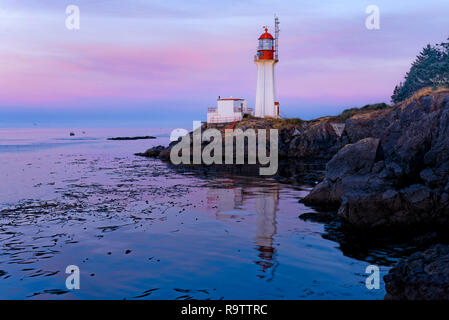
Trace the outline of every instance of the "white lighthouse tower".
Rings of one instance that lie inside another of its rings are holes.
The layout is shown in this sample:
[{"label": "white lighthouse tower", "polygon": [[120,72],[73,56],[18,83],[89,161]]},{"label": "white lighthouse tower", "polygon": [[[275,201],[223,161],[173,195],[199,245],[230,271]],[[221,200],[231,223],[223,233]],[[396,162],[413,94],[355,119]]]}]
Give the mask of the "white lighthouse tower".
[{"label": "white lighthouse tower", "polygon": [[278,61],[278,51],[279,21],[277,17],[275,17],[275,38],[268,32],[268,28],[264,26],[265,32],[259,38],[259,44],[257,54],[254,59],[257,66],[257,88],[256,93],[255,116],[258,117],[279,117],[279,103],[276,99],[275,66]]}]

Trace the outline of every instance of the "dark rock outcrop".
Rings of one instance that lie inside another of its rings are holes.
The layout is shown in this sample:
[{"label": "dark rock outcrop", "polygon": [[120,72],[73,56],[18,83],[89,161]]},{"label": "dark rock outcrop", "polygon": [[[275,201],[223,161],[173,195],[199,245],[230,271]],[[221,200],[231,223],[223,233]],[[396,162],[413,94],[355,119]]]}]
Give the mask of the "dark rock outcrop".
[{"label": "dark rock outcrop", "polygon": [[[326,205],[330,203],[339,205],[338,213],[346,223],[356,228],[369,230],[398,228],[407,229],[415,227],[422,228],[428,226],[447,226],[449,221],[449,92],[438,92],[411,102],[406,105],[400,105],[390,112],[380,112],[379,119],[370,121],[380,125],[382,130],[373,130],[371,137],[343,147],[328,163],[325,178],[303,201],[312,205]],[[348,133],[344,137],[358,138]]]},{"label": "dark rock outcrop", "polygon": [[124,140],[122,141],[131,140],[143,140],[152,139],[156,139],[156,137],[150,136],[137,136],[135,137],[119,137],[107,138],[107,140],[117,141]]},{"label": "dark rock outcrop", "polygon": [[438,244],[423,252],[418,252],[402,260],[393,268],[389,272],[384,278],[387,293],[384,299],[391,300],[449,300],[449,246],[440,245]]},{"label": "dark rock outcrop", "polygon": [[161,145],[158,145],[158,146],[151,148],[147,150],[143,153],[136,153],[135,155],[139,156],[150,157],[159,157],[161,152],[165,150],[167,148]]}]

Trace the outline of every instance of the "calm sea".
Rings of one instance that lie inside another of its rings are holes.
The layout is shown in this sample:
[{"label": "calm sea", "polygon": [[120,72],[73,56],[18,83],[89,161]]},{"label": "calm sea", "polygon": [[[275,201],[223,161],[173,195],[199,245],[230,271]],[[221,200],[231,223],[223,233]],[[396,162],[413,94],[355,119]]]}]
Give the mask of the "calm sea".
[{"label": "calm sea", "polygon": [[[228,175],[201,176],[191,173],[179,173],[157,160],[137,157],[133,155],[155,145],[168,143],[169,130],[159,129],[0,129],[0,299],[263,299],[382,299],[385,293],[382,278],[380,290],[367,290],[365,268],[373,263],[347,256],[339,249],[339,244],[322,238],[326,232],[324,224],[304,221],[297,216],[313,211],[297,201],[310,191],[310,186],[294,186],[280,183],[272,179]],[[67,265],[77,265],[81,271],[80,290],[68,290],[65,285]],[[108,141],[106,137],[154,135],[156,140]],[[390,267],[380,265],[381,278]]]}]

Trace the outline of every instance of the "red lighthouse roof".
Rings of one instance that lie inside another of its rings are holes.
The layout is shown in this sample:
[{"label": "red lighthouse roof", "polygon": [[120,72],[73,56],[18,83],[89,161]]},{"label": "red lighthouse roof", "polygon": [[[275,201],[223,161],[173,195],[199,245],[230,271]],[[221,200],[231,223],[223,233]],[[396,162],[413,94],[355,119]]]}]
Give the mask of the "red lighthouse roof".
[{"label": "red lighthouse roof", "polygon": [[265,33],[260,36],[259,40],[262,39],[273,39],[273,36],[269,33],[268,32],[268,28],[265,27]]}]

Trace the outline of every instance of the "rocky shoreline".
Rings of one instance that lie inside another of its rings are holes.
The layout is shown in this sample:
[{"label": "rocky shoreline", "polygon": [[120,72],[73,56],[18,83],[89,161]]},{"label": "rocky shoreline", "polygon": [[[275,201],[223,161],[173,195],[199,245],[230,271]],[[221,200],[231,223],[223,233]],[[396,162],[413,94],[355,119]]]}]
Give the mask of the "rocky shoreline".
[{"label": "rocky shoreline", "polygon": [[[449,217],[449,90],[440,90],[429,95],[417,96],[397,106],[388,112],[369,117],[370,121],[365,121],[364,132],[359,141],[346,144],[327,164],[325,177],[303,201],[309,205],[326,207],[331,206],[338,207],[338,215],[347,229],[376,238],[383,234],[396,234],[402,236],[415,235],[425,232],[433,232],[437,234],[427,245],[437,242],[447,243],[446,239]],[[386,299],[449,299],[449,278],[444,274],[449,247],[442,244],[438,244],[425,251],[426,245],[422,246],[420,251],[400,261],[385,278],[387,292]]]},{"label": "rocky shoreline", "polygon": [[402,260],[384,277],[387,293],[385,297],[386,300],[449,300],[449,288],[448,284],[449,262],[449,246],[445,246],[438,244],[427,250],[416,252],[409,257]]},{"label": "rocky shoreline", "polygon": [[[273,119],[251,119],[235,124],[232,128],[275,128],[279,130],[279,157],[283,165],[279,166],[277,178],[295,181],[319,182],[302,201],[320,211],[331,212],[325,219],[338,219],[347,234],[362,234],[373,239],[388,236],[419,236],[423,234],[436,233],[433,238],[417,248],[422,251],[402,260],[385,278],[388,299],[448,299],[449,279],[445,274],[449,247],[439,244],[425,251],[429,246],[444,240],[449,220],[449,90],[438,90],[430,93],[418,94],[409,100],[391,107],[386,105],[374,105],[344,113],[336,117],[326,117],[310,121],[281,121]],[[139,155],[168,160],[172,144],[168,147],[159,146]],[[325,171],[315,170],[316,173],[307,178],[307,164],[325,165]]]}]

